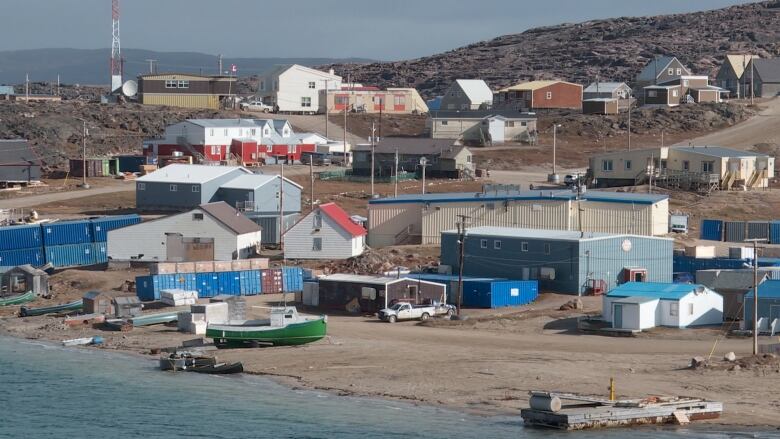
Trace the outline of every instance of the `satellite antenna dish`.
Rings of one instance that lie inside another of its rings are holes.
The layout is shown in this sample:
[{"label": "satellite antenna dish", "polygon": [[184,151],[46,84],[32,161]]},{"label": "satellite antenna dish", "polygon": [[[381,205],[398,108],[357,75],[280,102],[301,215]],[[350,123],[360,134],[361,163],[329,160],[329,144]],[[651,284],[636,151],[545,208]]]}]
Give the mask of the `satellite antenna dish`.
[{"label": "satellite antenna dish", "polygon": [[122,85],[121,90],[122,90],[122,94],[127,97],[133,97],[137,94],[138,88],[138,86],[136,82],[132,80],[128,80]]},{"label": "satellite antenna dish", "polygon": [[427,164],[427,158],[425,157],[421,157],[419,161],[420,166],[426,166]]}]

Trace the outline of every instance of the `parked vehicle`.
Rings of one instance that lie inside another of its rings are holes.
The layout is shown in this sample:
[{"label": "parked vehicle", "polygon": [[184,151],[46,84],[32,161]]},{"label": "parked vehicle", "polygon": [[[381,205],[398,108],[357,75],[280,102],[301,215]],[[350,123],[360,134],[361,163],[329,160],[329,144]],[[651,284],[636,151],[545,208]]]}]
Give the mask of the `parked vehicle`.
[{"label": "parked vehicle", "polygon": [[301,164],[309,164],[311,163],[316,166],[327,166],[331,165],[331,160],[327,154],[323,153],[311,152],[306,151],[301,153]]},{"label": "parked vehicle", "polygon": [[379,311],[378,316],[381,320],[386,321],[390,323],[394,323],[399,320],[411,320],[418,319],[423,321],[427,320],[431,317],[444,315],[448,316],[452,316],[455,310],[455,306],[449,305],[436,304],[430,305],[414,305],[408,302],[399,302],[391,307]]},{"label": "parked vehicle", "polygon": [[273,107],[264,103],[260,101],[250,101],[248,102],[244,102],[240,104],[240,108],[245,111],[261,111],[265,113],[273,112]]}]

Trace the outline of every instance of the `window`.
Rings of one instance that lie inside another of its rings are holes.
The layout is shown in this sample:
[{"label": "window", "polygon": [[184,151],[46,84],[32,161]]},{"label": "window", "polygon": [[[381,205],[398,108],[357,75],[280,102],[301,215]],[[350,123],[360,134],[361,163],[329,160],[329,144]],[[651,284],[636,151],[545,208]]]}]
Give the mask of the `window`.
[{"label": "window", "polygon": [[480,242],[480,247],[483,249],[487,249],[488,247],[488,240],[486,239],[481,239]]},{"label": "window", "polygon": [[176,184],[171,184],[169,187],[169,191],[172,192],[177,192],[178,188]]},{"label": "window", "polygon": [[310,81],[309,83],[308,81],[308,88],[311,89],[315,89],[316,87],[316,83],[314,81]]},{"label": "window", "polygon": [[366,287],[362,287],[361,291],[361,295],[363,299],[367,299],[374,300],[376,299],[376,291],[374,288]]},{"label": "window", "polygon": [[654,98],[657,97],[657,91],[655,90],[648,90],[648,94],[647,92],[648,97]]},{"label": "window", "polygon": [[250,129],[250,134],[251,136],[255,136],[256,134],[256,129],[252,128],[254,129]]},{"label": "window", "polygon": [[673,68],[669,68],[667,73],[668,73],[669,76],[673,76],[674,74],[674,70]]},{"label": "window", "polygon": [[267,136],[270,134],[269,130],[270,129],[266,128],[264,130],[264,135]]},{"label": "window", "polygon": [[515,126],[515,122],[513,121],[507,121],[506,123],[506,127],[513,127]]},{"label": "window", "polygon": [[545,243],[544,246],[544,251],[545,255],[550,255],[551,251],[551,244],[547,243]]},{"label": "window", "polygon": [[689,171],[690,169],[690,162],[688,160],[684,160],[683,163],[683,170],[685,171]]},{"label": "window", "polygon": [[166,80],[165,83],[165,88],[189,88],[189,81],[187,80]]},{"label": "window", "polygon": [[466,157],[466,161],[467,163],[471,163],[472,161],[472,157],[471,155],[467,155]]},{"label": "window", "polygon": [[671,302],[670,304],[669,311],[669,315],[672,316],[678,316],[679,310],[679,303],[675,302]]},{"label": "window", "polygon": [[672,96],[674,97],[678,97],[679,95],[679,90],[677,89],[673,89],[672,92]]},{"label": "window", "polygon": [[494,249],[496,250],[500,250],[501,248],[502,242],[499,240],[495,240],[494,243]]},{"label": "window", "polygon": [[524,127],[525,127],[527,126],[527,122],[523,121],[522,123],[521,121],[521,126]]},{"label": "window", "polygon": [[315,251],[321,251],[322,249],[322,238],[318,238],[313,238],[312,250]]},{"label": "window", "polygon": [[339,107],[342,108],[346,107],[349,103],[349,96],[347,95],[336,95],[334,98],[334,104]]},{"label": "window", "polygon": [[211,148],[211,154],[214,155],[219,155],[221,151],[220,150],[220,146],[218,145],[212,145]]},{"label": "window", "polygon": [[715,172],[714,171],[714,161],[709,161],[707,162],[702,162],[702,172],[709,173]]},{"label": "window", "polygon": [[214,129],[210,129],[209,131],[209,135],[212,136],[214,136]]},{"label": "window", "polygon": [[322,228],[322,217],[320,213],[318,213],[314,215],[313,220],[313,228],[318,229]]},{"label": "window", "polygon": [[529,246],[528,242],[521,242],[521,251],[524,252],[528,252]]},{"label": "window", "polygon": [[553,92],[550,91],[546,92],[546,98],[547,100],[551,100],[552,98],[552,93]]},{"label": "window", "polygon": [[137,184],[137,190],[141,191],[145,190],[145,183],[140,182],[138,183]]},{"label": "window", "polygon": [[302,97],[301,100],[301,106],[304,107],[310,107],[312,106],[311,101],[311,97]]},{"label": "window", "polygon": [[606,172],[610,172],[613,171],[613,160],[609,159],[611,160],[603,160],[602,163],[602,170]]},{"label": "window", "polygon": [[194,185],[191,187],[191,191],[194,193],[199,193],[200,191],[200,186],[198,185]]},{"label": "window", "polygon": [[178,81],[178,88],[189,88],[189,81],[187,80],[182,80]]},{"label": "window", "polygon": [[264,81],[260,81],[259,88],[261,90],[265,90],[265,83]]},{"label": "window", "polygon": [[694,315],[694,303],[689,303],[688,306],[688,314],[690,315]]},{"label": "window", "polygon": [[195,221],[200,221],[204,220],[204,214],[202,213],[193,213],[192,218]]},{"label": "window", "polygon": [[448,121],[444,120],[445,121],[441,121],[441,125],[445,126],[448,125]]},{"label": "window", "polygon": [[397,95],[395,96],[394,97],[394,105],[397,106],[404,106],[405,104],[405,98],[406,97]]},{"label": "window", "polygon": [[631,170],[632,168],[632,161],[630,160],[626,160],[625,163],[625,169],[627,170]]},{"label": "window", "polygon": [[224,129],[223,131],[223,135],[227,137],[228,135],[228,129]]},{"label": "window", "polygon": [[688,79],[684,79],[683,82],[683,86],[688,87],[689,85],[689,81]]},{"label": "window", "polygon": [[676,71],[676,75],[678,75],[678,76],[682,74],[682,70],[681,68],[677,68]]}]

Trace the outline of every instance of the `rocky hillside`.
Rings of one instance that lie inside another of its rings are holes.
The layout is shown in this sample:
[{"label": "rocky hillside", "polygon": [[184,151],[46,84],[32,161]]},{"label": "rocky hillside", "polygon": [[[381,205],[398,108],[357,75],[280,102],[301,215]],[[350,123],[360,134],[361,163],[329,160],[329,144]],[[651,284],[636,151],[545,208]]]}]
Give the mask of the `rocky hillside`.
[{"label": "rocky hillside", "polygon": [[453,79],[460,78],[483,78],[495,89],[528,79],[563,79],[585,84],[597,79],[629,81],[656,55],[675,55],[696,73],[714,75],[728,52],[752,52],[768,58],[780,54],[780,1],[774,0],[703,12],[647,17],[625,17],[537,28],[518,34],[507,35],[432,56],[405,61],[364,64],[336,64],[322,67],[333,68],[341,75],[351,74],[355,81],[383,86],[414,86],[427,98],[442,93]]}]

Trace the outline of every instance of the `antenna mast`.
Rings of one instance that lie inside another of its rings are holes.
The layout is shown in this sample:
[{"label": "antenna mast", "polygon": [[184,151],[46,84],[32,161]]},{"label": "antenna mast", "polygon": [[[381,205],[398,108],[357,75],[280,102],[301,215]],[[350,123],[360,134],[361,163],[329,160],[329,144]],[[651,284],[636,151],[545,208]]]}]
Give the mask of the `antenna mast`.
[{"label": "antenna mast", "polygon": [[120,45],[120,40],[119,19],[120,15],[119,0],[112,0],[112,40],[110,66],[111,82],[111,91],[114,92],[122,87],[123,66],[122,65]]}]

